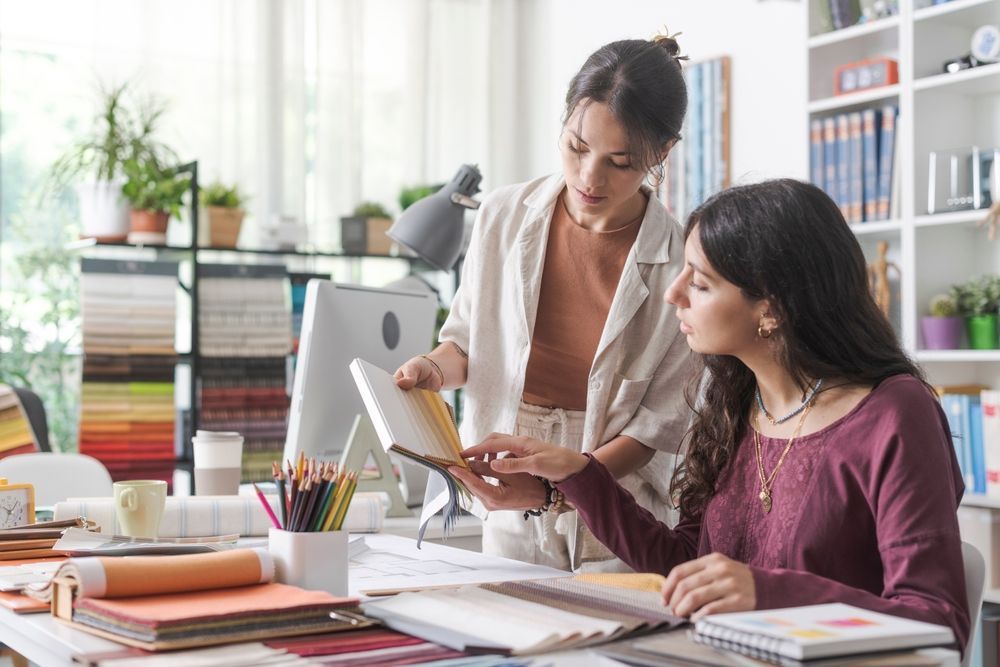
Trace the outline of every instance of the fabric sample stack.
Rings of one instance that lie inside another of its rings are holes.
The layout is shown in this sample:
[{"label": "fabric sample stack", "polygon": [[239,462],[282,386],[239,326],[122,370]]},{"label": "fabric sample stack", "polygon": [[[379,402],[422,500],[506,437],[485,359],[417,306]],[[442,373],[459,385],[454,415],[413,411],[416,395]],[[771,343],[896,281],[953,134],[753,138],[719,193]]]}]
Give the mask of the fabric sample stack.
[{"label": "fabric sample stack", "polygon": [[175,456],[175,404],[174,397],[177,264],[172,262],[144,262],[83,259],[81,278],[84,352],[79,451],[102,460],[114,479],[162,479],[172,484]]},{"label": "fabric sample stack", "polygon": [[271,478],[271,462],[282,458],[289,401],[287,390],[287,360],[292,348],[291,326],[287,274],[283,266],[204,265],[200,267],[199,290],[199,351],[200,355],[199,428],[216,431],[236,431],[244,436],[242,477],[244,481],[263,481]]},{"label": "fabric sample stack", "polygon": [[19,398],[12,388],[0,384],[0,457],[37,451],[29,423],[22,410]]}]

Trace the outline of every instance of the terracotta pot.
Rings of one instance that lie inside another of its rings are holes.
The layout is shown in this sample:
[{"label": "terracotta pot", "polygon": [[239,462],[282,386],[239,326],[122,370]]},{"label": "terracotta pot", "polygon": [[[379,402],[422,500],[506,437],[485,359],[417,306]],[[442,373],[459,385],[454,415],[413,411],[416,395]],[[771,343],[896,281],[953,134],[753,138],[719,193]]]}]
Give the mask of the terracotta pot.
[{"label": "terracotta pot", "polygon": [[238,209],[213,206],[206,207],[209,230],[209,244],[213,247],[236,247],[245,213],[244,209]]},{"label": "terracotta pot", "polygon": [[138,232],[149,232],[162,234],[166,233],[170,213],[163,211],[139,210],[133,209],[130,212],[130,221],[131,231]]}]

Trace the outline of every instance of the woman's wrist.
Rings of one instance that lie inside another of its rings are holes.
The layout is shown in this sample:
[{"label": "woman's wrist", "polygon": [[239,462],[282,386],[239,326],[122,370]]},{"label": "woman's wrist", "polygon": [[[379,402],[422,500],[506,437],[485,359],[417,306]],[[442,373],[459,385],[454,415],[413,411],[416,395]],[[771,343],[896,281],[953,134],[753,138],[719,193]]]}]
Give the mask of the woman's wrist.
[{"label": "woman's wrist", "polygon": [[559,484],[574,476],[583,470],[588,464],[590,459],[589,455],[567,450],[561,450],[567,458],[565,466],[561,466],[562,474],[557,476],[550,476],[548,479],[554,484]]},{"label": "woman's wrist", "polygon": [[445,384],[445,376],[441,366],[428,355],[418,355],[422,358],[428,361],[436,372],[440,380],[441,386],[443,388]]}]

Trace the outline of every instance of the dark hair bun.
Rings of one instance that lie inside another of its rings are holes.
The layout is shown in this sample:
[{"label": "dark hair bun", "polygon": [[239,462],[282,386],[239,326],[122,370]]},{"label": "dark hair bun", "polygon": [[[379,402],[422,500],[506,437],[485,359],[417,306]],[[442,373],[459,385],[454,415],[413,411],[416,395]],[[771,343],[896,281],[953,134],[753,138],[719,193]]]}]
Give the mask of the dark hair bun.
[{"label": "dark hair bun", "polygon": [[687,56],[680,55],[680,47],[675,37],[681,33],[675,33],[674,35],[660,34],[656,35],[652,41],[663,48],[670,56],[676,60],[687,60]]}]

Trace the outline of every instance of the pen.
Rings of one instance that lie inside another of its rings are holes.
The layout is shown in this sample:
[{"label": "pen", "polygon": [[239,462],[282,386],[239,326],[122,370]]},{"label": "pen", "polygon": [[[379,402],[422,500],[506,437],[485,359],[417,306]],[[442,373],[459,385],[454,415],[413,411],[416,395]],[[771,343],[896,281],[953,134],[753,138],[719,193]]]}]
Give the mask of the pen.
[{"label": "pen", "polygon": [[281,525],[278,520],[263,493],[255,483],[251,484],[261,502],[271,522],[275,528],[281,529]]}]

